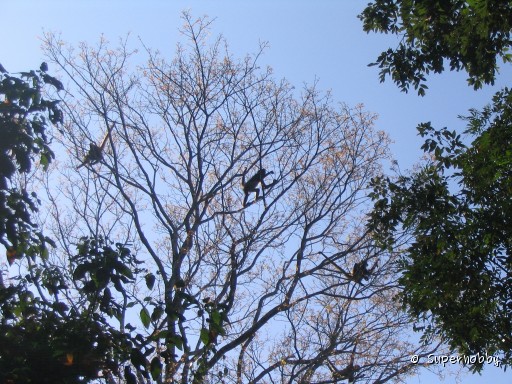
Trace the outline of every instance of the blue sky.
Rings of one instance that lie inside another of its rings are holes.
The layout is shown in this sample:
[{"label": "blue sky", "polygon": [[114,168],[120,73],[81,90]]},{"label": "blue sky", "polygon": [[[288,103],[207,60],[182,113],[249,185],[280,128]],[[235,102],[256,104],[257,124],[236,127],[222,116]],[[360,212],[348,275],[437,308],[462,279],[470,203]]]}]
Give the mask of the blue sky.
[{"label": "blue sky", "polygon": [[[488,102],[495,91],[505,85],[504,79],[512,73],[511,68],[505,68],[496,85],[476,92],[466,85],[466,76],[462,73],[447,73],[429,78],[427,96],[420,98],[413,92],[409,94],[401,93],[392,82],[378,83],[378,68],[366,66],[382,51],[397,44],[397,37],[364,33],[358,17],[368,0],[185,0],[163,1],[99,0],[79,1],[3,0],[0,4],[2,19],[2,42],[0,46],[0,61],[8,71],[14,72],[37,68],[44,59],[39,38],[44,30],[61,32],[64,40],[73,43],[84,41],[92,43],[102,34],[113,42],[130,32],[134,44],[139,36],[147,46],[171,55],[179,38],[178,29],[181,25],[180,15],[183,10],[189,10],[194,17],[207,15],[216,19],[213,33],[223,33],[234,55],[240,56],[257,51],[260,42],[267,41],[270,45],[259,64],[272,66],[276,78],[285,78],[297,87],[318,80],[318,88],[332,91],[333,100],[353,105],[363,103],[368,110],[378,114],[377,128],[387,131],[393,141],[392,150],[402,169],[409,168],[421,155],[420,146],[422,141],[417,137],[415,127],[420,122],[432,121],[435,127],[447,126],[451,129],[463,129],[464,125],[456,116],[466,114],[470,107],[480,108]],[[492,382],[497,384],[510,382],[510,374],[488,366],[482,376],[468,376],[461,379],[466,383]],[[419,378],[410,379],[408,383],[437,383],[439,379],[423,373]],[[454,377],[447,377],[444,383],[455,383]]]}]

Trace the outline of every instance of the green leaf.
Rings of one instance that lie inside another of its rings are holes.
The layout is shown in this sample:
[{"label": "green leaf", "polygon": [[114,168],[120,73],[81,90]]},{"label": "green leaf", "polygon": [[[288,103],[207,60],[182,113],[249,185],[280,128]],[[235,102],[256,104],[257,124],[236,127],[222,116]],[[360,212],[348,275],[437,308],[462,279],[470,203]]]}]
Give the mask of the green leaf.
[{"label": "green leaf", "polygon": [[47,247],[43,246],[42,245],[41,254],[41,258],[44,260],[48,260],[49,256],[49,252]]},{"label": "green leaf", "polygon": [[156,279],[156,278],[152,273],[148,273],[145,277],[146,284],[149,290],[153,289]]},{"label": "green leaf", "polygon": [[89,264],[85,263],[87,264],[81,264],[77,266],[73,274],[73,279],[76,280],[80,280],[84,278],[86,273],[89,271]]},{"label": "green leaf", "polygon": [[58,90],[56,91],[60,91],[64,89],[63,84],[58,80],[52,76],[51,76],[47,74],[43,74],[42,77],[44,82],[53,86]]},{"label": "green leaf", "polygon": [[163,308],[159,306],[156,306],[151,316],[151,320],[156,321],[160,319],[164,312]]},{"label": "green leaf", "polygon": [[49,164],[49,160],[45,153],[42,153],[41,156],[40,160],[40,164],[43,166],[43,170],[46,171],[48,170]]},{"label": "green leaf", "polygon": [[168,342],[173,345],[180,350],[183,350],[183,341],[181,337],[177,335],[175,335],[168,338]]},{"label": "green leaf", "polygon": [[216,310],[212,312],[211,317],[212,320],[214,324],[219,325],[221,324],[222,317],[221,313],[217,310]]},{"label": "green leaf", "polygon": [[136,348],[132,348],[130,358],[133,365],[138,369],[144,369],[146,365],[146,360],[144,356],[140,350]]},{"label": "green leaf", "polygon": [[126,366],[125,369],[124,376],[127,384],[137,384],[137,380],[135,375],[133,374],[128,366]]},{"label": "green leaf", "polygon": [[162,371],[162,364],[159,357],[158,356],[153,358],[150,364],[150,372],[153,379],[154,380],[156,381],[160,376]]},{"label": "green leaf", "polygon": [[106,287],[110,280],[111,272],[112,271],[107,268],[100,268],[96,271],[96,275],[97,283],[98,288],[102,289]]},{"label": "green leaf", "polygon": [[134,279],[133,273],[129,267],[123,264],[120,265],[119,264],[117,269],[120,274],[132,280]]},{"label": "green leaf", "polygon": [[140,317],[143,324],[145,328],[148,328],[150,324],[151,320],[151,318],[148,310],[145,307],[141,309],[140,313]]},{"label": "green leaf", "polygon": [[200,339],[203,343],[204,345],[208,345],[210,341],[209,334],[209,333],[208,329],[202,328],[200,332]]}]

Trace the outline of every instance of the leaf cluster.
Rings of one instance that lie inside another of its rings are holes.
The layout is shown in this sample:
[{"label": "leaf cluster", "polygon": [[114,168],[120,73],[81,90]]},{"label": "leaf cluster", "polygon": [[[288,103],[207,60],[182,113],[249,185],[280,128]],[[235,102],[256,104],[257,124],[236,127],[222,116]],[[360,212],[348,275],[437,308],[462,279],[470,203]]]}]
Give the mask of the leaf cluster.
[{"label": "leaf cluster", "polygon": [[[505,366],[510,364],[512,355],[512,323],[510,315],[512,308],[512,173],[511,128],[512,96],[507,88],[494,97],[493,104],[480,112],[475,110],[465,119],[469,122],[467,133],[475,135],[471,146],[465,146],[457,134],[446,129],[436,130],[428,123],[418,126],[419,133],[427,138],[422,148],[435,158],[411,176],[400,176],[396,180],[380,179],[373,180],[375,205],[371,225],[377,232],[383,245],[391,247],[399,241],[400,233],[408,233],[413,239],[407,247],[401,261],[404,272],[400,282],[403,287],[401,301],[415,319],[428,319],[439,326],[430,330],[444,337],[454,349],[466,354],[499,354]],[[481,370],[481,364],[472,368]]]},{"label": "leaf cluster", "polygon": [[[136,282],[136,276],[141,273],[146,273],[144,278],[148,289],[152,289],[155,282],[155,276],[140,267],[140,263],[125,244],[118,243],[114,244],[107,238],[83,237],[78,245],[78,254],[70,260],[75,267],[73,273],[73,281],[81,285],[79,289],[87,299],[90,308],[109,317],[114,317],[122,324],[125,319],[125,310],[136,305],[136,301],[128,300],[131,296],[129,290],[131,290]],[[109,324],[106,329],[112,329],[108,332],[116,335],[119,345],[125,346],[117,351],[117,357],[116,366],[126,364],[123,374],[127,383],[135,382],[135,376],[130,366],[134,368],[137,373],[148,379],[150,375],[155,380],[161,375],[162,365],[159,358],[154,356],[155,348],[148,345],[153,341],[166,337],[163,333],[158,335],[154,338],[149,338],[139,333],[131,334],[136,329],[128,323],[126,327],[126,332],[116,332]],[[152,321],[157,322],[163,314],[163,309],[157,305],[151,315],[145,305],[140,311],[140,318],[146,329]],[[111,290],[112,286],[124,298],[123,303],[119,303],[115,293]],[[151,297],[146,299],[151,302]],[[150,362],[149,357],[153,357]]]},{"label": "leaf cluster", "polygon": [[97,313],[81,312],[71,309],[59,301],[48,302],[34,295],[24,281],[7,288],[0,288],[0,344],[2,348],[0,355],[0,382],[77,383],[86,383],[98,377],[99,371],[117,370],[117,361],[114,357],[114,351],[122,350],[123,340],[118,334],[110,328],[103,317]]},{"label": "leaf cluster", "polygon": [[411,84],[419,95],[424,95],[427,88],[425,76],[431,73],[442,73],[446,65],[451,70],[468,72],[468,83],[476,89],[481,88],[483,84],[493,84],[498,70],[498,58],[505,63],[511,62],[512,57],[509,51],[511,43],[510,34],[512,27],[512,4],[507,0],[493,1],[474,0],[470,1],[454,0],[446,1],[378,0],[370,3],[360,15],[365,31],[389,33],[400,36],[401,40],[396,48],[390,48],[382,53],[372,65],[379,66],[381,83],[389,75],[400,89],[407,92]]},{"label": "leaf cluster", "polygon": [[38,71],[22,72],[17,76],[10,75],[3,67],[0,76],[0,242],[7,248],[12,248],[12,252],[17,259],[23,254],[45,253],[46,248],[45,243],[52,243],[39,232],[34,232],[35,226],[31,219],[31,214],[37,211],[39,202],[35,193],[22,188],[14,188],[12,184],[13,178],[17,173],[28,174],[37,159],[46,170],[55,155],[49,147],[48,124],[62,124],[63,114],[58,105],[59,101],[46,99],[42,94],[44,85],[48,84],[60,91],[64,88],[58,80],[46,73],[48,66],[44,62]]},{"label": "leaf cluster", "polygon": [[[138,267],[140,263],[125,244],[118,243],[114,244],[107,238],[83,237],[77,246],[77,254],[70,259],[72,274],[68,277],[63,270],[45,265],[28,265],[28,276],[18,278],[18,283],[5,288],[0,286],[0,344],[5,347],[0,353],[0,380],[19,382],[86,383],[99,378],[122,377],[128,382],[132,382],[136,374],[149,379],[150,375],[155,379],[161,374],[162,366],[159,358],[154,356],[155,348],[148,345],[154,340],[134,331],[135,327],[125,322],[126,310],[138,304],[132,297],[130,291],[134,287],[138,274],[146,271]],[[79,295],[79,299],[68,301],[71,291]],[[44,381],[37,380],[38,375],[43,375]],[[44,292],[51,294],[54,298],[48,298]],[[123,324],[120,328],[115,324]]]}]

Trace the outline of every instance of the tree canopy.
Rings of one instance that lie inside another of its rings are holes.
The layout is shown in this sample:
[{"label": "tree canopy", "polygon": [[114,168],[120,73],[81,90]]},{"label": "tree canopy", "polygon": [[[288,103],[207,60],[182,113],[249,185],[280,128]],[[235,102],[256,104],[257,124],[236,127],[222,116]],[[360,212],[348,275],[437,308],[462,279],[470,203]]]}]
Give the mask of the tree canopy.
[{"label": "tree canopy", "polygon": [[[472,109],[466,118],[467,129],[460,133],[443,128],[439,130],[426,123],[418,125],[419,132],[426,140],[422,148],[431,158],[417,170],[407,175],[399,174],[396,179],[374,179],[374,196],[376,201],[372,225],[378,229],[384,246],[397,247],[409,236],[402,260],[403,275],[399,282],[405,287],[401,294],[402,302],[414,317],[429,323],[428,333],[441,335],[454,348],[465,354],[495,354],[502,359],[503,366],[510,365],[512,353],[512,292],[511,213],[512,151],[511,110],[512,93],[505,87],[493,97],[492,103],[481,110]],[[425,75],[431,72],[442,72],[447,61],[451,70],[465,70],[469,76],[468,83],[476,88],[495,82],[499,58],[509,63],[511,3],[507,1],[374,1],[361,14],[365,31],[389,32],[403,36],[399,46],[382,53],[375,64],[381,68],[381,81],[389,74],[400,89],[407,91],[412,84],[422,96],[426,90]],[[478,364],[473,369],[481,369],[483,364]]]},{"label": "tree canopy", "polygon": [[512,4],[507,0],[492,1],[480,0],[465,1],[459,0],[416,1],[406,0],[379,0],[369,3],[360,16],[365,31],[370,31],[395,34],[402,37],[397,48],[390,48],[382,53],[373,64],[381,68],[380,77],[382,82],[388,75],[402,90],[407,91],[411,85],[423,96],[427,87],[425,75],[432,73],[442,73],[446,66],[451,70],[465,70],[468,74],[468,83],[476,89],[481,88],[483,84],[494,84],[499,65],[499,58],[506,64],[512,60],[510,49],[511,43],[510,34],[512,27]]},{"label": "tree canopy", "polygon": [[[64,89],[60,81],[47,73],[48,67],[46,63],[42,63],[39,70],[10,74],[0,64],[0,241],[6,249],[8,265],[22,259],[29,273],[25,276],[19,275],[15,284],[3,283],[3,269],[0,276],[0,377],[1,383],[58,382],[68,383],[83,382],[95,376],[98,363],[92,357],[99,357],[103,361],[113,339],[98,322],[69,309],[62,303],[34,294],[34,286],[47,289],[51,296],[64,286],[61,273],[55,269],[38,267],[37,264],[45,264],[54,241],[47,237],[38,224],[38,215],[41,203],[36,192],[30,191],[31,181],[35,176],[34,166],[47,170],[55,155],[50,148],[51,125],[60,125],[63,121],[63,114],[58,105],[61,100],[49,99],[44,95],[45,84],[58,91]],[[89,360],[83,359],[80,364],[71,364],[77,352],[86,354]]]},{"label": "tree canopy", "polygon": [[[41,198],[46,229],[57,245],[37,264],[26,258],[16,261],[20,271],[3,292],[2,323],[8,330],[9,356],[16,355],[16,361],[2,357],[4,380],[31,379],[36,371],[22,371],[33,366],[64,376],[51,382],[109,382],[254,383],[271,382],[294,383],[355,381],[383,383],[415,371],[419,366],[410,361],[411,354],[426,357],[440,346],[433,339],[419,345],[406,335],[411,321],[393,299],[398,293],[397,254],[380,247],[367,225],[369,181],[381,175],[381,162],[388,159],[387,136],[374,128],[374,116],[359,106],[334,105],[329,96],[312,86],[299,90],[272,77],[271,70],[257,66],[261,50],[240,60],[232,57],[223,38],[210,38],[210,21],[185,15],[184,43],[178,45],[171,61],[146,47],[136,52],[125,39],[116,48],[102,38],[97,46],[70,47],[51,34],[45,36],[45,50],[50,62],[58,66],[68,86],[61,96],[65,118],[60,131],[55,133],[54,142],[60,161],[32,183],[46,192]],[[45,332],[51,342],[43,351],[18,348],[38,330],[37,345]],[[264,167],[268,173],[257,194],[249,185],[251,177]]]},{"label": "tree canopy", "polygon": [[47,253],[45,244],[48,240],[37,229],[30,215],[38,211],[38,203],[36,194],[27,190],[23,184],[19,185],[15,175],[22,174],[26,175],[30,173],[35,159],[46,169],[54,156],[49,146],[49,140],[47,132],[48,123],[58,124],[62,122],[62,113],[58,106],[59,100],[48,100],[42,96],[42,90],[45,83],[49,83],[58,90],[62,90],[62,84],[46,72],[48,68],[46,63],[42,63],[38,71],[23,72],[16,76],[10,75],[0,63],[0,222],[0,242],[8,251],[10,262],[24,254],[33,256]]}]

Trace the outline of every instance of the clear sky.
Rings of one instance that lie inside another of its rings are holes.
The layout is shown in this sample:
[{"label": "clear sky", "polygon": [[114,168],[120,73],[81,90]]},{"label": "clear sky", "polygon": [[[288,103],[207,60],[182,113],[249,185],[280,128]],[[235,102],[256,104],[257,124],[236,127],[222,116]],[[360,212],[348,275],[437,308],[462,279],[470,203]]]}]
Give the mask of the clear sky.
[{"label": "clear sky", "polygon": [[[189,10],[194,17],[207,15],[216,19],[213,32],[224,34],[234,55],[240,57],[257,50],[261,41],[269,42],[269,47],[259,64],[272,66],[276,78],[285,78],[297,87],[318,80],[318,88],[332,91],[333,100],[353,105],[363,103],[368,110],[378,114],[377,128],[388,132],[393,141],[392,150],[402,169],[409,168],[422,154],[419,148],[422,142],[417,136],[415,128],[418,123],[430,121],[438,128],[463,129],[464,125],[456,116],[466,114],[469,108],[480,108],[489,102],[492,94],[506,84],[503,79],[510,78],[512,68],[505,68],[495,87],[489,87],[476,92],[467,86],[465,73],[447,73],[429,78],[427,96],[421,98],[414,93],[402,94],[392,82],[378,83],[378,68],[366,66],[382,51],[397,44],[396,37],[363,33],[361,23],[356,17],[363,9],[368,0],[149,0],[145,1],[117,0],[0,0],[1,27],[0,62],[10,73],[37,68],[44,59],[39,38],[44,30],[61,32],[63,40],[73,43],[84,41],[94,44],[101,34],[113,42],[129,33],[135,45],[138,37],[149,47],[171,55],[179,38],[178,29],[181,25],[180,15],[183,10]],[[463,383],[491,382],[495,384],[509,383],[512,375],[487,365],[482,375],[461,377]],[[419,378],[410,379],[407,383],[437,383],[439,379],[423,373]],[[455,383],[455,377],[446,377],[444,383]]]}]

